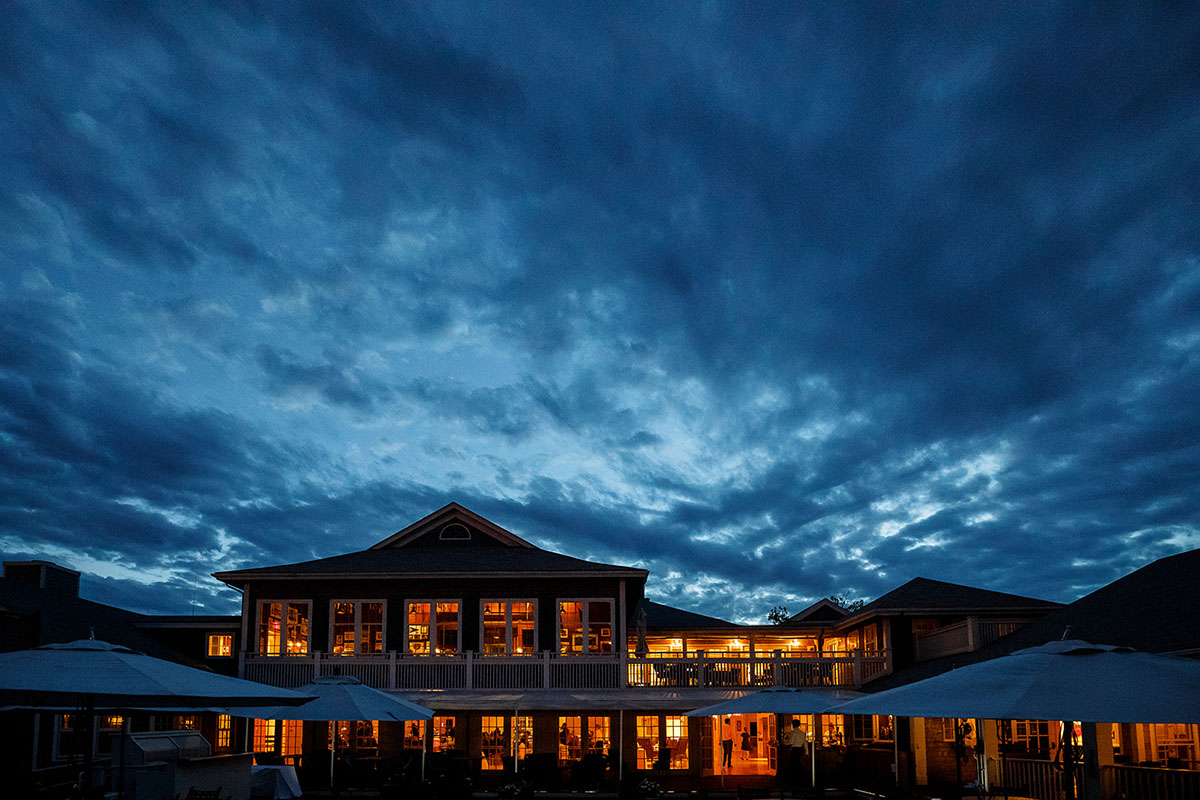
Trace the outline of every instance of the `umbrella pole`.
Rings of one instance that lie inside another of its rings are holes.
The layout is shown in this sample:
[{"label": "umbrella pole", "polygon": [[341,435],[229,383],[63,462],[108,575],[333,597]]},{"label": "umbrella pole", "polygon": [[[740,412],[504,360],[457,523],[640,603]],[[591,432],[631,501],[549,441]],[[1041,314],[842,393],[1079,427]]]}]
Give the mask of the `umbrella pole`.
[{"label": "umbrella pole", "polygon": [[334,774],[336,759],[336,749],[338,734],[338,721],[331,721],[331,743],[330,786],[331,790],[336,796],[336,792],[334,786]]}]

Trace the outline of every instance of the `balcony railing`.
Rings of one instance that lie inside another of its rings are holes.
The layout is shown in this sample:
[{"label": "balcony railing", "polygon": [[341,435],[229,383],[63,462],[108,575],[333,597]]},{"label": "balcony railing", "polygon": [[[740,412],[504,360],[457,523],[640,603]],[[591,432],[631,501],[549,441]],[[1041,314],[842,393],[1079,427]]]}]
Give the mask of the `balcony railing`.
[{"label": "balcony railing", "polygon": [[[1196,771],[1122,765],[1105,765],[1101,769],[1102,796],[1138,798],[1142,800],[1172,800],[1200,797],[1200,772]],[[1064,774],[1059,765],[1051,761],[1014,758],[1007,758],[1004,785],[1023,796],[1040,800],[1065,800]],[[1077,770],[1074,774],[1077,785],[1075,797],[1083,797],[1083,774]]]},{"label": "balcony railing", "polygon": [[394,653],[348,656],[315,652],[306,656],[240,655],[240,675],[247,679],[282,687],[299,687],[320,675],[339,674],[354,676],[366,684],[380,689],[611,689],[633,687],[696,688],[834,687],[855,688],[890,671],[890,652],[881,651],[815,656],[764,654],[751,656],[709,655],[652,655],[643,657],[621,654],[602,656],[559,655],[548,651],[526,656],[480,655],[469,651],[455,656],[417,656]]},{"label": "balcony railing", "polygon": [[916,639],[916,661],[924,661],[943,656],[973,651],[986,644],[1012,632],[1026,624],[1027,620],[1009,619],[981,619],[977,617],[969,617],[965,620],[918,635]]}]

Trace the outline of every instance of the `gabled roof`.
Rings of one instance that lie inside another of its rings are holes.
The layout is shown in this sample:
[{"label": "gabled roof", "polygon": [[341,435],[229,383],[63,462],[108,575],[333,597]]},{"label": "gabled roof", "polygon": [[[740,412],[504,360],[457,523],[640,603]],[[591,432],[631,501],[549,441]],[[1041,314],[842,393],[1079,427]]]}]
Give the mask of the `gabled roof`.
[{"label": "gabled roof", "polygon": [[1200,594],[1195,590],[1200,584],[1200,548],[1157,560],[975,651],[922,662],[870,683],[871,690],[888,688],[935,675],[948,670],[1063,638],[1068,625],[1071,629],[1069,637],[1099,644],[1122,645],[1153,653],[1200,653]]},{"label": "gabled roof", "polygon": [[828,599],[824,598],[797,613],[787,618],[782,624],[786,626],[809,625],[838,621],[849,614],[846,610]]},{"label": "gabled roof", "polygon": [[583,560],[539,548],[454,502],[365,550],[297,563],[213,573],[215,578],[238,587],[247,580],[288,579],[464,577],[600,577],[646,579],[647,570]]},{"label": "gabled roof", "polygon": [[1061,604],[1029,597],[918,577],[881,596],[846,618],[846,622],[873,615],[929,614],[950,613],[958,614],[975,611],[1006,612],[1020,611],[1037,612],[1058,608]]},{"label": "gabled roof", "polygon": [[440,532],[451,526],[468,527],[507,546],[533,548],[534,545],[455,502],[452,502],[370,547],[371,550],[407,546],[435,532]]},{"label": "gabled roof", "polygon": [[649,600],[644,598],[638,603],[637,610],[645,609],[647,617],[647,630],[672,629],[733,628],[742,626],[727,621],[676,608]]}]

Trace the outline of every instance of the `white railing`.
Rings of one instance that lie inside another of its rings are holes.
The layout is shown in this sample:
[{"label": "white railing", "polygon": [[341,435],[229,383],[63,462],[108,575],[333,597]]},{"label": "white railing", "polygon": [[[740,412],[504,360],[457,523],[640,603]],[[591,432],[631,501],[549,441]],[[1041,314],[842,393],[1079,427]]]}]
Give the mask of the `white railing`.
[{"label": "white railing", "polygon": [[820,686],[855,687],[891,671],[889,651],[859,652],[819,656],[770,654],[740,656],[707,654],[630,656],[622,653],[608,656],[566,656],[547,652],[525,656],[492,656],[467,652],[452,656],[412,656],[395,652],[366,656],[344,656],[317,652],[307,656],[267,656],[243,653],[240,657],[240,675],[247,679],[276,686],[293,687],[303,685],[319,675],[341,674],[354,676],[366,684],[380,689],[537,689],[541,688],[606,689],[629,687],[696,687],[759,688],[771,686],[808,687]]},{"label": "white railing", "polygon": [[[1023,797],[1035,798],[1039,800],[1064,800],[1066,796],[1063,780],[1064,773],[1059,765],[1052,761],[1008,757],[1004,763],[1003,785],[1009,790]],[[1074,772],[1078,786],[1082,783],[1079,771]]]},{"label": "white railing", "polygon": [[1121,796],[1143,800],[1176,800],[1180,798],[1200,798],[1200,772],[1195,771],[1119,765],[1103,766],[1101,775],[1105,798]]},{"label": "white railing", "polygon": [[1027,624],[1027,620],[1007,619],[982,619],[973,616],[963,620],[916,636],[916,661],[925,661],[944,656],[974,651],[980,647],[1004,636]]}]

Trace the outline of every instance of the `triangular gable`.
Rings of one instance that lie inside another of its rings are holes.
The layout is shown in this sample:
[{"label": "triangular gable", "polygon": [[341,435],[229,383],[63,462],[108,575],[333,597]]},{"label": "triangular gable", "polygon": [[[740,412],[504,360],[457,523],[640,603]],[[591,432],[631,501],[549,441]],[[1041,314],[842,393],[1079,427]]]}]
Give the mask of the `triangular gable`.
[{"label": "triangular gable", "polygon": [[784,624],[793,625],[807,623],[830,622],[839,620],[847,615],[848,611],[827,599],[823,598],[805,609],[787,618]]},{"label": "triangular gable", "polygon": [[428,544],[448,543],[453,544],[479,543],[479,537],[484,537],[484,543],[536,549],[534,545],[456,503],[452,502],[370,547],[369,550],[404,547],[415,543]]}]

